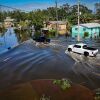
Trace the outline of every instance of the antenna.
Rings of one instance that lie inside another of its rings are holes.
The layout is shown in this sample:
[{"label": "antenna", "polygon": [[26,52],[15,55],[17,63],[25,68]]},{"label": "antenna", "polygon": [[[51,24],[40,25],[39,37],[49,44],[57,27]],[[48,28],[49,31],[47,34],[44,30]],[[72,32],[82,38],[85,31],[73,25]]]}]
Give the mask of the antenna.
[{"label": "antenna", "polygon": [[4,5],[0,5],[0,7],[3,7],[15,10],[19,11],[28,12],[28,11],[23,10],[19,9],[9,6]]}]

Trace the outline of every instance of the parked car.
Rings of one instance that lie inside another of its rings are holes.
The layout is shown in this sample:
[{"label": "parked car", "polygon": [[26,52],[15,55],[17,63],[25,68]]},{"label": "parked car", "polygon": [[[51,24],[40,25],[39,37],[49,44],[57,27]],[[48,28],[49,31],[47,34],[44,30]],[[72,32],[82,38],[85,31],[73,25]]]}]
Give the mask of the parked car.
[{"label": "parked car", "polygon": [[83,54],[85,56],[96,56],[98,52],[98,49],[86,46],[88,45],[83,43],[79,43],[77,44],[69,45],[67,49],[70,53],[71,51],[76,53]]}]

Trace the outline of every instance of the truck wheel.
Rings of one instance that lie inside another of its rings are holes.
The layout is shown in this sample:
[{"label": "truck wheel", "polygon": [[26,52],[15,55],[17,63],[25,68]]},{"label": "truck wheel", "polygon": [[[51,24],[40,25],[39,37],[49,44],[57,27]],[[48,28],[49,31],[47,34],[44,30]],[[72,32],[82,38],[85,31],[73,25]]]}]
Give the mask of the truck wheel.
[{"label": "truck wheel", "polygon": [[89,54],[88,52],[84,52],[84,56],[86,57],[90,55]]},{"label": "truck wheel", "polygon": [[68,48],[68,51],[71,52],[73,50],[70,48]]}]

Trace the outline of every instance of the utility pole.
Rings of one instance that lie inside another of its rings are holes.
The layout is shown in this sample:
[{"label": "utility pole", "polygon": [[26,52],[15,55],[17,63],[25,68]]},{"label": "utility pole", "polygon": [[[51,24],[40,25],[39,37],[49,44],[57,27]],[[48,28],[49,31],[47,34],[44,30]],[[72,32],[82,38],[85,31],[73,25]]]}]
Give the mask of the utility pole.
[{"label": "utility pole", "polygon": [[80,14],[79,7],[80,3],[79,0],[78,1],[78,34],[77,41],[80,41],[80,28],[79,30],[80,26]]},{"label": "utility pole", "polygon": [[56,8],[56,37],[58,37],[58,10],[57,7],[58,9],[58,4],[57,0],[55,0]]}]

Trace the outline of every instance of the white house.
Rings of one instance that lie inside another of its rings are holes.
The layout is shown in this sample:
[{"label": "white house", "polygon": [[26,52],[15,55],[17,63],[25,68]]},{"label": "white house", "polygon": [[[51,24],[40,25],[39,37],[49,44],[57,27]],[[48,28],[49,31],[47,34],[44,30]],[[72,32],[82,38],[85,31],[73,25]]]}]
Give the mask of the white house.
[{"label": "white house", "polygon": [[6,19],[4,21],[4,27],[7,28],[13,26],[14,26],[14,19],[9,18],[11,17],[6,17]]}]

